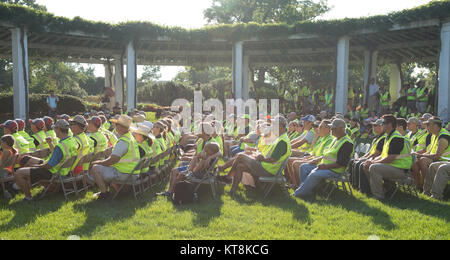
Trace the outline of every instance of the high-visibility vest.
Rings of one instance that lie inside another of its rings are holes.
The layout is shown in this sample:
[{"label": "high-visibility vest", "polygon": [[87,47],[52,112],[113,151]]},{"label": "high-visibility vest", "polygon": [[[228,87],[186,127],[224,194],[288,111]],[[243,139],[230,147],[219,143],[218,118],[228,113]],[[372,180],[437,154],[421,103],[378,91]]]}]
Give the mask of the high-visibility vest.
[{"label": "high-visibility vest", "polygon": [[354,140],[358,137],[359,133],[359,128],[357,127],[353,127],[355,128],[350,128],[350,133],[349,137],[351,138],[355,133],[358,133],[354,136],[356,137],[352,140]]},{"label": "high-visibility vest", "polygon": [[409,139],[413,151],[417,151],[419,150],[415,150],[417,149],[417,145],[414,145],[415,141],[419,139],[418,138],[423,134],[423,132],[419,130],[414,134],[411,132],[407,135]]},{"label": "high-visibility vest", "polygon": [[[450,132],[445,129],[442,128],[438,135],[436,136],[432,136],[434,137],[432,142],[431,145],[431,154],[436,154],[438,149],[438,141],[441,136],[449,136],[450,138]],[[442,161],[450,161],[450,144],[449,144],[442,155],[441,156],[439,160]]]},{"label": "high-visibility vest", "polygon": [[350,88],[348,92],[348,99],[353,99],[355,95],[353,89],[354,88]]},{"label": "high-visibility vest", "polygon": [[[153,155],[153,149],[149,146],[147,141],[143,141],[142,143],[138,143],[138,145],[144,152],[144,157],[142,158],[151,158]],[[145,167],[147,168],[142,169],[141,173],[147,173],[149,171],[149,167]]]},{"label": "high-visibility vest", "polygon": [[97,142],[97,146],[95,147],[93,153],[96,154],[101,153],[99,152],[105,151],[108,147],[108,141],[106,137],[103,133],[100,132],[90,133],[90,138],[92,138]]},{"label": "high-visibility vest", "polygon": [[380,136],[381,137],[375,138],[372,142],[371,147],[369,153],[370,155],[374,155],[376,152],[376,148],[379,143],[386,138],[386,135],[384,134]]},{"label": "high-visibility vest", "polygon": [[[352,144],[353,146],[353,142],[347,135],[339,139],[335,138],[334,139],[327,150],[326,148],[323,154],[324,158],[322,159],[321,164],[329,165],[332,164],[337,163],[337,159],[340,148],[347,142]],[[346,166],[343,166],[338,168],[332,169],[331,170],[336,173],[343,173],[345,170]]]},{"label": "high-visibility vest", "polygon": [[[137,142],[133,136],[128,131],[128,133],[124,135],[119,138],[119,141],[122,141],[128,144],[128,149],[126,154],[122,157],[121,158],[119,162],[111,166],[117,169],[120,173],[127,174],[131,174],[134,169],[138,164],[140,160],[139,147]],[[140,174],[139,170],[138,172],[133,173],[136,175]]]},{"label": "high-visibility vest", "polygon": [[18,152],[18,154],[22,154],[29,153],[30,151],[30,147],[29,142],[18,133],[13,133],[12,136],[13,136],[15,140],[14,147]]},{"label": "high-visibility vest", "polygon": [[29,145],[29,152],[34,152],[36,148],[34,143],[34,139],[27,133],[25,131],[21,130],[22,131],[18,131],[18,134],[22,136],[24,139],[28,141]]},{"label": "high-visibility vest", "polygon": [[383,107],[389,106],[389,92],[386,91],[383,95],[382,93],[380,97],[380,102],[381,106],[385,106]]},{"label": "high-visibility vest", "polygon": [[288,136],[291,141],[299,137],[300,135],[301,134],[297,132],[299,131],[294,130],[294,131],[288,134]]},{"label": "high-visibility vest", "polygon": [[326,135],[328,136],[323,137],[319,137],[319,138],[314,146],[312,150],[312,155],[316,157],[319,157],[323,155],[325,149],[327,149],[330,145],[333,142],[334,138],[331,134]]},{"label": "high-visibility vest", "polygon": [[[246,145],[250,147],[254,147],[257,145],[253,143],[241,143],[240,148],[242,150],[246,149],[245,148],[245,144]],[[243,139],[248,139],[253,135],[256,133],[252,131],[253,132],[251,132]]]},{"label": "high-visibility vest", "polygon": [[418,88],[416,93],[416,97],[417,101],[422,102],[427,102],[428,100],[428,96],[426,95],[423,97],[419,99],[419,97],[423,95],[427,89],[428,88],[424,86],[423,88]]},{"label": "high-visibility vest", "polygon": [[[310,144],[307,142],[305,143],[297,149],[302,152],[306,152],[305,153],[309,151],[311,147],[311,144]],[[315,135],[314,129],[313,128],[308,131],[306,129],[304,132],[304,136],[305,138],[308,133],[312,133],[313,135],[313,139]]]},{"label": "high-visibility vest", "polygon": [[326,92],[325,95],[325,101],[327,106],[331,108],[332,106],[333,108],[333,99],[334,95],[331,93]]},{"label": "high-visibility vest", "polygon": [[277,145],[281,142],[285,142],[287,146],[287,150],[286,153],[281,156],[277,162],[273,163],[262,162],[261,164],[264,169],[269,173],[275,176],[285,160],[289,158],[292,153],[291,147],[290,145],[290,141],[287,135],[287,133],[284,133],[284,134],[278,137],[275,141],[270,147],[267,158],[271,157]]},{"label": "high-visibility vest", "polygon": [[[162,136],[163,135],[159,136],[161,137],[155,138],[155,140],[158,144],[161,150],[161,153],[165,152],[168,148],[167,144],[165,140]],[[159,164],[161,165],[159,166],[164,165],[164,162],[168,159],[167,156],[165,158],[161,159]]]},{"label": "high-visibility vest", "polygon": [[360,114],[362,118],[367,119],[369,116],[369,108],[367,108],[363,109],[365,108],[361,109]]},{"label": "high-visibility vest", "polygon": [[349,113],[351,118],[353,119],[354,118],[359,118],[358,113],[359,112],[354,111],[350,111],[350,113]]},{"label": "high-visibility vest", "polygon": [[413,159],[411,153],[411,146],[409,140],[403,136],[397,131],[394,131],[392,135],[388,138],[386,136],[386,139],[381,156],[382,160],[388,157],[388,154],[390,146],[391,141],[395,138],[402,138],[404,141],[404,145],[402,150],[400,153],[393,162],[388,164],[394,167],[407,170],[410,169],[413,163]]},{"label": "high-visibility vest", "polygon": [[223,155],[224,148],[223,150],[223,141],[222,136],[218,135],[217,136],[212,138],[213,140],[214,141],[219,144],[220,150]]},{"label": "high-visibility vest", "polygon": [[46,132],[47,137],[51,137],[53,141],[54,144],[57,144],[59,141],[59,139],[54,131],[55,130],[50,130]]},{"label": "high-visibility vest", "polygon": [[[78,154],[76,162],[74,166],[74,168],[75,168],[83,157],[88,155],[89,154],[94,152],[93,149],[93,140],[91,139],[83,132],[83,133],[73,137],[76,141],[78,144]],[[83,172],[89,170],[89,162],[82,164],[83,168]]]},{"label": "high-visibility vest", "polygon": [[109,143],[108,144],[113,147],[114,146],[115,146],[118,140],[117,136],[110,131],[105,129],[103,129],[102,132],[107,138]]},{"label": "high-visibility vest", "polygon": [[46,133],[43,130],[31,136],[34,137],[36,139],[39,144],[38,145],[36,148],[36,149],[41,150],[48,149],[49,147],[49,146],[45,139],[47,138],[47,137]]},{"label": "high-visibility vest", "polygon": [[62,157],[61,161],[55,166],[48,170],[53,174],[55,174],[59,172],[62,176],[67,176],[71,169],[72,169],[72,165],[66,168],[62,168],[62,167],[66,162],[68,160],[75,156],[77,156],[77,151],[78,145],[75,139],[71,137],[68,137],[57,144],[55,148],[58,147],[61,151],[63,156]]},{"label": "high-visibility vest", "polygon": [[[152,152],[153,156],[156,156],[162,153],[163,152],[160,145],[158,141],[156,141],[156,138],[152,136],[153,144],[151,148],[152,148]],[[158,167],[160,165],[161,161],[157,161],[159,162],[155,162],[150,166],[154,167]]]},{"label": "high-visibility vest", "polygon": [[[408,93],[407,100],[410,101],[416,101],[417,96],[415,94],[415,91],[416,93],[415,89],[411,88],[407,90],[407,95]],[[410,96],[410,94],[414,94],[414,95]]]},{"label": "high-visibility vest", "polygon": [[264,157],[267,157],[269,152],[270,152],[270,143],[268,139],[268,137],[263,136],[259,138],[257,148],[258,146],[258,149]]},{"label": "high-visibility vest", "polygon": [[401,107],[400,108],[400,114],[402,117],[406,117],[407,111],[407,107],[403,106]]}]

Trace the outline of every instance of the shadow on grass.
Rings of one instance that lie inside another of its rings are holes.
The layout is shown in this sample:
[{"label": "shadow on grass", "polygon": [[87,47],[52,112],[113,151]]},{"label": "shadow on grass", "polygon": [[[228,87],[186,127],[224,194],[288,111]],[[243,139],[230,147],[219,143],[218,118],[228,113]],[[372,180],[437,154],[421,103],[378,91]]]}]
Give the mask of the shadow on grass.
[{"label": "shadow on grass", "polygon": [[390,201],[386,202],[386,204],[392,207],[402,210],[414,210],[419,212],[422,214],[442,219],[450,223],[450,206],[444,202],[440,202],[421,198],[421,197],[418,198],[402,192],[400,192]]},{"label": "shadow on grass", "polygon": [[179,211],[191,211],[196,217],[193,222],[193,226],[207,227],[211,221],[221,216],[221,209],[224,203],[221,197],[225,188],[221,185],[218,185],[216,191],[216,196],[217,197],[213,198],[211,189],[209,185],[201,185],[198,191],[199,199],[199,203],[182,206],[175,206],[174,208]]},{"label": "shadow on grass", "polygon": [[[0,205],[0,209],[8,211],[13,211],[14,215],[12,219],[7,223],[0,225],[0,230],[5,231],[9,231],[15,229],[20,228],[26,225],[31,225],[35,222],[38,217],[41,217],[57,211],[66,203],[62,194],[50,194],[46,199],[29,202],[24,202],[20,201],[9,204],[9,202]],[[38,194],[35,198],[39,198]],[[72,198],[70,199],[76,200],[76,198]]]},{"label": "shadow on grass", "polygon": [[116,223],[121,222],[132,217],[136,214],[136,211],[147,206],[148,204],[153,202],[156,198],[155,196],[149,196],[149,194],[144,194],[143,197],[138,197],[138,200],[135,200],[131,192],[123,192],[115,201],[98,201],[95,199],[87,203],[83,202],[78,203],[73,206],[73,210],[84,213],[86,215],[86,219],[83,224],[83,225],[74,230],[65,233],[66,236],[75,235],[82,237],[90,237],[98,229],[110,223]]},{"label": "shadow on grass", "polygon": [[371,207],[367,203],[347,194],[340,190],[333,192],[333,194],[329,201],[323,200],[317,200],[317,205],[330,205],[338,207],[339,206],[349,211],[352,211],[361,215],[364,215],[371,218],[372,222],[376,225],[380,226],[386,230],[392,230],[396,228],[396,225],[392,222],[391,217],[388,213],[377,208]]},{"label": "shadow on grass", "polygon": [[283,193],[279,187],[275,185],[268,197],[269,198],[264,199],[263,191],[261,185],[259,184],[257,189],[249,188],[245,188],[245,197],[238,193],[236,194],[235,199],[238,203],[243,204],[252,205],[250,204],[260,203],[266,207],[276,207],[282,210],[292,213],[293,218],[297,221],[310,224],[310,216],[308,208],[304,205],[300,203],[294,198],[290,196],[288,197]]}]

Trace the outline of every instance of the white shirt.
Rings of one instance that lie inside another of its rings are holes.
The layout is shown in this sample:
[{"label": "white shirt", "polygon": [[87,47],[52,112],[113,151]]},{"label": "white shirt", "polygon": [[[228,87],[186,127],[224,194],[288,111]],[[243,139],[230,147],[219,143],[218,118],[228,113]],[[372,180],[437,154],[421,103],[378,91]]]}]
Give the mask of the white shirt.
[{"label": "white shirt", "polygon": [[369,88],[369,96],[372,96],[376,94],[379,90],[379,86],[376,84],[372,85],[370,85]]}]

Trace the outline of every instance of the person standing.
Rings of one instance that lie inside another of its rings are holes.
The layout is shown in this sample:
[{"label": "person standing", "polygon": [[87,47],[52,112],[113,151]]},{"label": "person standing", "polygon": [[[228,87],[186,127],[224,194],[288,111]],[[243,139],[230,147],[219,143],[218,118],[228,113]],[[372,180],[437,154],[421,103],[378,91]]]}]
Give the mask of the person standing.
[{"label": "person standing", "polygon": [[47,97],[46,100],[47,105],[49,109],[49,116],[53,118],[55,118],[57,114],[57,107],[59,100],[60,99],[56,96],[55,95],[53,90],[50,91],[50,96]]},{"label": "person standing", "polygon": [[391,99],[391,97],[390,92],[383,88],[381,88],[380,95],[380,104],[381,110],[380,108],[381,114],[385,114],[388,112]]},{"label": "person standing", "polygon": [[378,109],[378,102],[379,90],[380,88],[378,84],[376,84],[375,78],[372,78],[369,87],[369,108],[372,112],[373,111]]},{"label": "person standing", "polygon": [[416,107],[418,111],[422,114],[426,112],[427,107],[429,90],[428,89],[425,85],[425,81],[424,80],[420,80],[422,81],[419,81],[417,90],[416,95]]},{"label": "person standing", "polygon": [[412,111],[415,110],[416,106],[416,90],[413,83],[411,83],[407,91],[407,109]]}]

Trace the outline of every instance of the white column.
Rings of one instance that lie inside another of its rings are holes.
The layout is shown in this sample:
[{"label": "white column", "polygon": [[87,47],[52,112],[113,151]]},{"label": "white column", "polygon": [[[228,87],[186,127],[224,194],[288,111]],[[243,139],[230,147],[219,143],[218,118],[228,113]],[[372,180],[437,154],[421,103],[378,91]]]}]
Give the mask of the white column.
[{"label": "white column", "polygon": [[112,64],[108,63],[106,64],[104,64],[105,72],[105,87],[109,87],[113,89],[114,89],[114,66]]},{"label": "white column", "polygon": [[28,119],[29,108],[28,106],[29,102],[28,98],[29,92],[28,59],[27,36],[26,32],[21,30],[20,28],[14,28],[11,35],[12,39],[12,50],[13,72],[13,77],[14,95],[13,99],[14,105],[14,118]]},{"label": "white column", "polygon": [[373,78],[375,78],[375,83],[377,83],[377,69],[378,59],[377,61],[378,55],[378,51],[373,51],[372,53],[371,64],[371,68],[370,79]]},{"label": "white column", "polygon": [[235,99],[242,99],[243,97],[243,65],[243,42],[241,41],[242,42],[238,42],[234,45],[233,52],[233,87],[235,91]]},{"label": "white column", "polygon": [[114,84],[115,98],[115,102],[119,102],[120,106],[123,106],[124,100],[124,92],[123,71],[123,63],[122,56],[118,55],[120,56],[115,56],[115,73]]},{"label": "white column", "polygon": [[250,58],[247,54],[247,56],[244,56],[243,63],[243,99],[248,101],[249,97],[250,77],[250,66],[249,64]]},{"label": "white column", "polygon": [[364,53],[364,85],[363,90],[364,98],[364,102],[361,103],[364,104],[368,99],[368,93],[367,86],[370,80],[370,73],[371,55],[371,51],[367,50],[365,50]]},{"label": "white column", "polygon": [[450,102],[450,90],[449,92],[450,84],[450,23],[446,23],[442,25],[441,34],[441,48],[439,66],[439,88],[438,92],[439,96],[438,101],[438,114],[445,123],[450,119],[450,112],[449,108]]},{"label": "white column", "polygon": [[348,91],[348,82],[349,58],[350,38],[346,36],[342,37],[338,40],[337,51],[337,62],[336,66],[337,74],[337,81],[335,100],[335,112],[340,112],[346,115],[347,111]]},{"label": "white column", "polygon": [[401,95],[401,77],[400,73],[401,73],[397,65],[398,64],[390,64],[390,88],[391,102],[391,106]]},{"label": "white column", "polygon": [[137,86],[137,64],[136,53],[133,42],[130,42],[127,47],[127,110],[130,111],[133,109],[137,107],[137,97],[136,99],[137,92],[136,94]]}]

